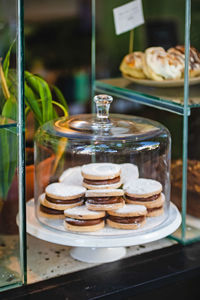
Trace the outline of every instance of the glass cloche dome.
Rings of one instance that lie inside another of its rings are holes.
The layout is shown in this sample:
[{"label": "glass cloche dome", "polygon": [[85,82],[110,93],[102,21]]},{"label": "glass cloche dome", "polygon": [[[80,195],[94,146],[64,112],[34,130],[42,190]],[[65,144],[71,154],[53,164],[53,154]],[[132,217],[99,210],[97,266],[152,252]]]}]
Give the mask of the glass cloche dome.
[{"label": "glass cloche dome", "polygon": [[[157,122],[144,118],[128,115],[113,114],[109,115],[109,108],[113,97],[106,95],[98,95],[93,98],[96,104],[97,114],[88,114],[76,115],[69,118],[61,118],[48,122],[39,128],[36,134],[35,141],[35,205],[37,218],[44,224],[63,231],[68,231],[64,225],[64,212],[68,207],[72,208],[76,202],[83,207],[86,199],[92,195],[94,199],[94,193],[87,191],[92,190],[96,191],[100,189],[122,190],[120,196],[127,207],[124,211],[128,211],[130,204],[141,205],[146,208],[148,222],[143,226],[143,230],[147,230],[151,227],[162,223],[168,216],[170,197],[170,170],[171,140],[169,132],[164,126]],[[96,199],[100,204],[108,198],[106,194]],[[120,171],[113,176],[107,175],[112,173],[110,167]],[[138,222],[131,219],[127,221],[115,219],[116,222]],[[102,166],[105,174],[98,173]],[[116,195],[112,194],[112,201],[116,201]],[[82,168],[90,170],[85,175]],[[109,209],[105,209],[105,220]]]}]

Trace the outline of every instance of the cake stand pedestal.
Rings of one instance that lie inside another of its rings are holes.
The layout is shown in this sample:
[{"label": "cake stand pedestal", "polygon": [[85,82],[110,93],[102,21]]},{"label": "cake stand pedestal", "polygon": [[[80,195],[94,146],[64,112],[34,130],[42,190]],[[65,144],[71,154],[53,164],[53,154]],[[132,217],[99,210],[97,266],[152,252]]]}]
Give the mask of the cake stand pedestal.
[{"label": "cake stand pedestal", "polygon": [[85,262],[90,263],[105,263],[114,261],[118,260],[122,258],[126,255],[126,248],[124,247],[119,247],[113,248],[107,247],[107,248],[87,247],[73,247],[70,252],[70,254],[74,259]]},{"label": "cake stand pedestal", "polygon": [[[165,237],[173,233],[181,224],[181,216],[176,206],[172,203],[170,204],[168,217],[160,224],[156,226],[148,225],[147,226],[137,230],[118,230],[105,228],[103,231],[88,233],[90,234],[76,233],[52,228],[43,224],[38,221],[35,215],[34,200],[27,202],[27,232],[32,235],[40,239],[57,244],[69,246],[73,246],[70,253],[73,258],[78,260],[90,263],[103,263],[115,261],[125,256],[126,252],[126,246],[132,246],[152,242]],[[156,218],[151,218],[151,223],[156,222]]]}]

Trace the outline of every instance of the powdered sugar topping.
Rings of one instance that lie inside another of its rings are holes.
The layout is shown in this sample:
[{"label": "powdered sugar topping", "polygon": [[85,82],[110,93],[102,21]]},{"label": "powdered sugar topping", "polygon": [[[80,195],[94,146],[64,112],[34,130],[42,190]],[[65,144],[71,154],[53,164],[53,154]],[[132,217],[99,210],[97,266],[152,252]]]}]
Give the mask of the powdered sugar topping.
[{"label": "powdered sugar topping", "polygon": [[129,194],[138,195],[142,195],[155,193],[160,192],[162,191],[162,187],[161,183],[155,180],[142,178],[140,178],[135,180],[130,183],[125,184],[124,189],[125,193]]},{"label": "powdered sugar topping", "polygon": [[100,213],[98,210],[98,212],[96,211],[92,211],[88,209],[87,208],[85,205],[81,205],[83,206],[79,206],[67,209],[64,212],[64,214],[71,215],[76,215],[81,216],[90,215],[96,217],[98,217]]},{"label": "powdered sugar topping", "polygon": [[137,213],[144,212],[145,214],[146,210],[146,207],[142,205],[127,204],[126,203],[123,207],[116,210],[115,211],[116,213],[123,214]]},{"label": "powdered sugar topping", "polygon": [[116,174],[120,173],[121,169],[119,165],[111,163],[90,163],[92,164],[83,165],[82,168],[82,174],[86,174],[92,176],[98,176],[99,178],[103,178],[103,179],[108,176],[110,177],[114,177]]},{"label": "powdered sugar topping", "polygon": [[48,185],[45,190],[46,193],[52,195],[63,197],[70,197],[78,195],[84,194],[86,190],[84,187],[75,185],[68,185],[64,183],[53,183],[49,185]]}]

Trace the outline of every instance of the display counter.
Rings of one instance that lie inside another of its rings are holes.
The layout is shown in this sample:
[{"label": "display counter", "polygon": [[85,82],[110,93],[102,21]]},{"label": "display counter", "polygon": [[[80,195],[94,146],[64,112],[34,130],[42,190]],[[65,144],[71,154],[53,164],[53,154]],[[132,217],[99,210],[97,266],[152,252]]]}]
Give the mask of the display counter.
[{"label": "display counter", "polygon": [[[169,299],[170,296],[176,296],[182,299],[197,299],[198,283],[200,272],[200,243],[189,245],[184,247],[168,239],[164,239],[154,243],[144,246],[142,245],[129,248],[127,256],[130,256],[116,262],[96,266],[83,263],[77,262],[68,256],[69,247],[58,246],[37,240],[29,236],[28,239],[28,275],[29,285],[8,291],[0,293],[0,299],[48,299],[92,299],[134,299],[146,299],[147,296],[151,299]],[[55,278],[48,279],[53,270]],[[35,278],[41,273],[44,278]],[[36,268],[35,263],[36,259],[38,263]],[[68,268],[70,274],[66,274]],[[35,282],[39,280],[47,279],[39,282]],[[150,251],[146,253],[143,252]]]}]

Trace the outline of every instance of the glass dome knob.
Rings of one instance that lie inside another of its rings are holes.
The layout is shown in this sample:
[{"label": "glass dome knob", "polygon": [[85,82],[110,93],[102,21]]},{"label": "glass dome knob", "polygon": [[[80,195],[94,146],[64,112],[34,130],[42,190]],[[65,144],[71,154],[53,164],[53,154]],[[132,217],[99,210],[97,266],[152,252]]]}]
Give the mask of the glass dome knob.
[{"label": "glass dome knob", "polygon": [[96,104],[97,113],[97,117],[101,120],[104,120],[109,118],[109,114],[110,104],[112,103],[113,99],[113,97],[108,95],[102,94],[101,95],[97,95],[94,97],[94,101]]}]

